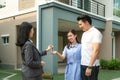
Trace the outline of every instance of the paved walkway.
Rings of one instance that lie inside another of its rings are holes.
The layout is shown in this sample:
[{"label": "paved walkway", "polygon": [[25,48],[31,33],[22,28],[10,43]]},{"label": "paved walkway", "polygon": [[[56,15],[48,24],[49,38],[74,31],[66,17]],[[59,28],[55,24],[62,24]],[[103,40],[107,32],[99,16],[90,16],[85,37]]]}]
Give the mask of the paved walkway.
[{"label": "paved walkway", "polygon": [[115,78],[117,79],[111,79],[114,80],[120,80],[120,78]]},{"label": "paved walkway", "polygon": [[58,66],[58,73],[64,73],[65,69],[65,63],[59,63]]}]

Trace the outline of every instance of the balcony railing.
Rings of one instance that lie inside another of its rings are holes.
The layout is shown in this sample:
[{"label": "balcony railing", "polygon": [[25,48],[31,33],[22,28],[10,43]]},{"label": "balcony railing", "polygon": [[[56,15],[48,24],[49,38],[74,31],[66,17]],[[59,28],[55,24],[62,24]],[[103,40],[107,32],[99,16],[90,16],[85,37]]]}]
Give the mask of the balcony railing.
[{"label": "balcony railing", "polygon": [[105,16],[105,5],[99,2],[92,0],[56,0],[66,4],[79,8],[90,12],[94,13],[98,15]]}]

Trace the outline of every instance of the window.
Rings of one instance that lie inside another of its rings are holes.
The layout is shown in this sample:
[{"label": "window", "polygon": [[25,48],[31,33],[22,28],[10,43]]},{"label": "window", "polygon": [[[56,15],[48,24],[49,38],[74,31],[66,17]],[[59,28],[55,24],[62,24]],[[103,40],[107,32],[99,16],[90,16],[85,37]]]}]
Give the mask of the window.
[{"label": "window", "polygon": [[1,35],[2,41],[4,45],[9,44],[9,34],[5,34],[7,35]]},{"label": "window", "polygon": [[6,0],[0,0],[0,9],[6,7]]},{"label": "window", "polygon": [[113,9],[113,14],[116,16],[120,17],[120,0],[114,0]]}]

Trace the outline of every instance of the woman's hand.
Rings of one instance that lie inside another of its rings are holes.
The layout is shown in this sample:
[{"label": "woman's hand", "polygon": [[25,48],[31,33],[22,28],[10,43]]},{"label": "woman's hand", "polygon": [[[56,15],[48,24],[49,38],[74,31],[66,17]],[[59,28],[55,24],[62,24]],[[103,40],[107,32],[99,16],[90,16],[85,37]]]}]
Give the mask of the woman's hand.
[{"label": "woman's hand", "polygon": [[55,47],[53,45],[49,45],[47,49],[46,50],[47,52]]},{"label": "woman's hand", "polygon": [[55,55],[56,53],[57,55],[57,51],[52,51],[51,54]]},{"label": "woman's hand", "polygon": [[40,63],[42,67],[44,67],[46,63],[44,61],[40,61],[42,62]]}]

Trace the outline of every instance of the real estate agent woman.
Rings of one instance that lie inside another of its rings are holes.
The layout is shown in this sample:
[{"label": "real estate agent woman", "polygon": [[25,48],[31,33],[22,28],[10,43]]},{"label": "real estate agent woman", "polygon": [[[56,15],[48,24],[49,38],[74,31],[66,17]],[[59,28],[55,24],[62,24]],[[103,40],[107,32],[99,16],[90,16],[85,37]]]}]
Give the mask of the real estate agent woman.
[{"label": "real estate agent woman", "polygon": [[19,29],[17,39],[16,45],[20,47],[21,48],[22,62],[22,76],[23,80],[42,80],[42,75],[43,71],[42,68],[45,64],[45,62],[41,61],[41,56],[42,56],[46,55],[49,50],[53,48],[53,47],[52,45],[48,46],[49,47],[45,50],[40,52],[38,50],[34,45],[31,39],[33,37],[34,31],[33,26],[28,22],[24,22],[20,25]]}]

